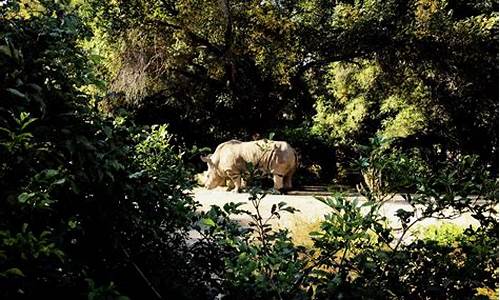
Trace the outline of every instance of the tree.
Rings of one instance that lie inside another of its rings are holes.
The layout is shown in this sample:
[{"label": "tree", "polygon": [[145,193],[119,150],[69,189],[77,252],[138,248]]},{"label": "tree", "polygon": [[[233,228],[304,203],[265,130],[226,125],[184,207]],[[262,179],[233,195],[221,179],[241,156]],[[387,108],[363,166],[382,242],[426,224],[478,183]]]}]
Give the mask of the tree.
[{"label": "tree", "polygon": [[[405,143],[431,149],[436,159],[436,152],[456,154],[479,154],[484,163],[496,168],[498,153],[498,132],[494,124],[498,123],[498,46],[497,3],[487,2],[473,4],[454,1],[425,1],[387,2],[370,1],[338,4],[326,23],[330,25],[330,32],[338,33],[324,39],[325,43],[315,43],[318,59],[316,64],[322,65],[327,75],[322,78],[322,88],[317,90],[317,108],[316,123],[317,129],[344,143],[363,142],[377,133],[387,137],[401,137]],[[338,52],[348,55],[336,63]]]},{"label": "tree", "polygon": [[[79,10],[93,29],[95,37],[88,47],[104,58],[104,72],[113,92],[102,103],[103,110],[112,111],[124,107],[136,113],[136,119],[144,123],[166,122],[189,143],[213,146],[222,141],[235,137],[249,139],[252,134],[303,127],[327,138],[326,144],[337,144],[351,152],[353,144],[366,142],[376,134],[398,138],[409,147],[417,145],[428,150],[433,160],[461,154],[479,154],[485,164],[496,166],[498,131],[494,125],[498,120],[497,86],[498,74],[497,4],[493,2],[469,3],[458,1],[339,1],[334,3],[316,0],[268,2],[256,1],[206,1],[154,2],[137,0],[108,3],[93,1],[83,3]],[[338,157],[352,155],[341,150]]]},{"label": "tree", "polygon": [[303,110],[312,110],[307,90],[297,70],[303,59],[295,51],[294,26],[291,9],[260,1],[240,2],[218,1],[191,1],[169,2],[131,1],[106,4],[90,1],[82,8],[83,14],[99,17],[92,26],[104,24],[105,33],[96,37],[96,42],[104,40],[107,44],[122,45],[119,50],[104,54],[110,59],[120,58],[112,67],[115,71],[109,77],[112,90],[122,94],[116,99],[110,98],[105,105],[113,107],[124,105],[138,112],[138,119],[148,122],[155,120],[168,121],[176,132],[182,133],[185,138],[202,142],[219,141],[230,136],[249,136],[257,132],[262,134],[279,124],[284,124],[291,120],[300,121],[307,117]]}]

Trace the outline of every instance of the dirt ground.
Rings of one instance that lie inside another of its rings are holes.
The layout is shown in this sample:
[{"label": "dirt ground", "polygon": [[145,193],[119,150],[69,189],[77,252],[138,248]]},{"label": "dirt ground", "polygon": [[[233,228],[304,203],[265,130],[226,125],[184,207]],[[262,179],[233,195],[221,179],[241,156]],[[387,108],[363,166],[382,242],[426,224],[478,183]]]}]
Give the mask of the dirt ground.
[{"label": "dirt ground", "polygon": [[[262,200],[261,207],[261,211],[264,217],[269,216],[272,205],[277,204],[282,201],[299,210],[293,214],[283,213],[280,219],[275,221],[273,225],[290,229],[303,224],[308,224],[317,222],[323,219],[324,215],[331,213],[331,209],[326,205],[312,196],[294,195],[268,195]],[[254,211],[253,207],[248,199],[249,193],[238,193],[228,192],[223,188],[219,188],[212,190],[207,190],[203,188],[197,188],[193,190],[195,199],[203,206],[199,210],[207,210],[212,205],[222,206],[226,203],[233,202],[244,202],[247,203],[240,208]],[[396,229],[400,226],[397,218],[395,214],[398,209],[412,210],[411,206],[401,197],[397,197],[392,200],[384,204],[381,211],[382,215],[386,216]],[[469,214],[465,214],[455,219],[445,221],[434,219],[427,219],[417,224],[424,226],[432,224],[441,224],[444,222],[448,222],[460,225],[466,227],[470,225],[478,225],[478,222],[473,219]],[[354,200],[356,198],[360,201],[365,201],[361,196],[351,196],[347,198]],[[242,217],[236,218],[244,225],[248,220],[248,218]]]}]

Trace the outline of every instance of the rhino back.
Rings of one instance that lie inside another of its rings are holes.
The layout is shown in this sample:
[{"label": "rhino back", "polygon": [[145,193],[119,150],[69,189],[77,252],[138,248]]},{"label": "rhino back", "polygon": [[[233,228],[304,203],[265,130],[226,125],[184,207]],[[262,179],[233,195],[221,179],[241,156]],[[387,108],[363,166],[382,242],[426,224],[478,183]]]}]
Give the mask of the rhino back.
[{"label": "rhino back", "polygon": [[287,142],[283,141],[257,140],[259,141],[248,142],[244,142],[239,145],[241,151],[241,155],[246,162],[250,162],[264,171],[269,172],[279,171],[280,172],[287,172],[293,168],[295,168],[297,163],[297,157],[295,151]]},{"label": "rhino back", "polygon": [[263,149],[271,149],[272,143],[260,141],[243,142],[235,140],[231,140],[218,146],[214,154],[214,161],[218,167],[219,171],[227,173],[227,171],[236,172],[242,172],[247,170],[247,163],[251,163],[256,166],[259,166],[261,161],[266,158],[266,153],[270,152]]}]

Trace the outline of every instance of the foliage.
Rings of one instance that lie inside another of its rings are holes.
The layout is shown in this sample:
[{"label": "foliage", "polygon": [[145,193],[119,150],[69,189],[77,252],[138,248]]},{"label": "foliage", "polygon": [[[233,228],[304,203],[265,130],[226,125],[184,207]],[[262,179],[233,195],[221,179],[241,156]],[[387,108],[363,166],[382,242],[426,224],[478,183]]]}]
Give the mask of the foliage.
[{"label": "foliage", "polygon": [[[113,93],[101,104],[105,110],[115,111],[117,107],[126,107],[136,113],[137,119],[147,123],[168,121],[173,129],[191,144],[214,146],[218,142],[235,137],[249,138],[252,134],[264,132],[275,127],[276,121],[286,123],[290,119],[304,119],[302,100],[307,99],[307,91],[291,83],[302,80],[295,70],[301,62],[285,45],[296,42],[291,38],[294,26],[289,17],[292,13],[291,7],[280,11],[271,3],[262,3],[258,1],[237,2],[221,1],[170,1],[154,2],[138,0],[123,2],[84,1],[79,12],[94,30],[96,36],[88,47],[103,57],[104,65],[109,66],[105,72]],[[269,43],[270,39],[278,42]]]},{"label": "foliage", "polygon": [[417,149],[412,149],[406,153],[394,146],[393,140],[377,136],[369,139],[370,144],[357,146],[360,155],[358,159],[353,162],[353,167],[361,172],[364,182],[358,185],[358,190],[366,192],[366,188],[370,190],[368,194],[374,196],[379,200],[383,198],[394,196],[394,193],[411,190],[414,190],[417,178],[426,176],[430,171],[428,164],[422,160],[420,153]]},{"label": "foliage", "polygon": [[276,132],[276,139],[280,140],[284,140],[290,143],[298,153],[300,166],[294,176],[294,184],[299,186],[302,185],[324,183],[329,183],[333,181],[337,174],[337,164],[338,159],[335,147],[329,140],[318,134],[312,132],[309,125],[306,123],[296,127],[286,127]]},{"label": "foliage", "polygon": [[[27,15],[16,14],[18,2],[10,1],[6,4],[9,17],[0,19],[0,71],[1,75],[0,88],[1,107],[0,130],[0,298],[16,299],[47,298],[120,298],[121,293],[134,297],[157,297],[162,294],[176,295],[180,298],[203,298],[208,289],[204,281],[211,268],[191,262],[200,256],[190,252],[187,236],[195,217],[196,204],[188,193],[192,185],[179,148],[172,145],[173,139],[164,126],[154,126],[150,129],[138,127],[123,117],[104,119],[89,108],[90,98],[80,90],[92,82],[93,76],[84,51],[79,46],[78,40],[86,37],[86,29],[68,4],[39,1],[36,12],[26,8]],[[189,290],[184,289],[185,284],[192,286]]]},{"label": "foliage", "polygon": [[[498,292],[498,182],[496,173],[498,152],[498,23],[497,2],[433,1],[337,1],[309,0],[270,2],[261,1],[92,1],[0,0],[0,221],[0,299],[56,298],[121,299],[133,298],[222,299],[320,299],[343,298],[407,299],[464,299]],[[320,200],[332,209],[312,235],[313,247],[296,246],[287,229],[272,229],[272,221],[296,210],[283,202],[273,205],[268,215],[260,209],[267,192],[257,187],[261,180],[249,180],[251,212],[233,203],[201,213],[191,195],[191,173],[185,163],[196,153],[232,137],[244,138],[273,131],[300,150],[304,166],[302,182],[308,184],[308,175],[327,182],[354,157],[366,183],[358,189],[366,201],[353,201],[339,194]],[[479,224],[459,232],[429,229],[423,236],[412,229],[428,218],[451,219],[468,212]],[[410,207],[396,211],[396,225],[382,214],[382,206],[400,191]],[[242,216],[251,222],[239,225],[233,218]],[[190,150],[183,149],[185,144],[199,146]]]},{"label": "foliage", "polygon": [[[442,166],[442,171],[429,177],[414,176],[417,193],[404,195],[412,209],[401,209],[396,212],[400,224],[389,224],[385,216],[381,215],[381,209],[384,202],[393,198],[379,196],[387,194],[378,191],[364,190],[368,202],[360,203],[341,197],[328,198],[321,200],[333,209],[332,214],[326,216],[320,231],[311,233],[319,254],[309,282],[314,288],[316,298],[395,298],[399,299],[422,298],[439,298],[454,299],[471,298],[482,288],[493,290],[497,288],[498,240],[496,212],[493,207],[498,203],[498,190],[496,181],[491,181],[485,171],[475,169],[475,161],[471,158],[465,158],[457,164]],[[428,218],[453,219],[468,211],[481,225],[476,228],[469,227],[462,233],[449,234],[445,230],[437,236],[411,236],[407,235],[415,225]],[[399,232],[395,230],[396,226],[401,228]],[[477,174],[483,174],[479,179]]]},{"label": "foliage", "polygon": [[[349,3],[341,3],[328,10],[325,19],[332,21],[325,24],[333,34],[324,36],[321,29],[316,30],[317,36],[308,36],[309,40],[323,38],[324,43],[309,43],[318,47],[318,63],[324,62],[324,76],[318,78],[314,94],[317,98],[314,129],[344,144],[366,144],[369,138],[378,135],[388,138],[399,138],[405,140],[408,145],[436,151],[478,155],[496,171],[498,135],[492,124],[498,124],[496,83],[498,79],[497,11],[498,3],[487,1],[477,4],[467,3],[460,1],[431,1],[356,1]],[[339,61],[329,60],[332,56],[340,56]]]},{"label": "foliage", "polygon": [[438,223],[438,224],[417,228],[412,234],[421,239],[427,241],[434,241],[441,245],[453,246],[453,243],[457,240],[463,235],[465,228],[455,224],[451,223]]},{"label": "foliage", "polygon": [[425,87],[423,83],[414,78],[414,74],[404,74],[406,81],[396,84],[387,80],[380,65],[376,62],[364,60],[356,64],[345,62],[333,63],[328,70],[327,87],[329,95],[321,95],[316,103],[316,110],[314,130],[328,134],[330,138],[344,144],[350,144],[366,141],[368,136],[378,134],[386,138],[405,138],[420,133],[429,132],[432,118],[438,118],[443,116],[434,114],[427,98],[431,97],[429,89]]},{"label": "foliage", "polygon": [[300,172],[303,181],[320,165],[322,169],[317,176],[320,181],[330,182],[338,170],[345,177],[349,177],[347,163],[351,156],[358,154],[353,147],[358,144],[365,144],[375,135],[400,140],[405,149],[418,147],[432,155],[427,161],[442,160],[447,155],[476,155],[495,172],[498,154],[498,131],[495,125],[498,121],[498,15],[496,2],[466,3],[462,1],[409,0],[403,1],[343,1],[332,3],[320,0],[282,1],[214,1],[194,0],[156,2],[136,0],[132,1],[79,1],[78,12],[95,36],[85,44],[99,63],[100,74],[107,80],[110,91],[100,104],[101,110],[112,113],[123,107],[132,112],[136,121],[148,124],[165,123],[189,145],[213,147],[221,142],[234,138],[248,140],[256,134],[284,131],[286,138],[298,137],[294,127],[313,134],[301,135],[309,142],[321,137],[318,147],[337,147],[334,159],[321,155],[317,163],[307,156]]},{"label": "foliage", "polygon": [[[300,299],[305,293],[299,289],[301,280],[300,273],[306,263],[301,257],[305,251],[304,247],[294,245],[288,230],[283,229],[273,230],[270,222],[280,218],[283,213],[295,213],[295,209],[282,202],[273,205],[270,212],[266,215],[261,210],[261,203],[265,198],[267,192],[257,187],[250,189],[250,199],[253,211],[243,210],[239,208],[243,203],[233,203],[225,204],[223,209],[213,205],[211,209],[205,213],[202,219],[205,228],[202,232],[205,239],[210,239],[215,244],[225,249],[224,258],[224,269],[222,277],[221,291],[222,299],[232,299],[236,297],[244,299]],[[242,228],[229,219],[230,215],[241,215],[251,220]]]}]

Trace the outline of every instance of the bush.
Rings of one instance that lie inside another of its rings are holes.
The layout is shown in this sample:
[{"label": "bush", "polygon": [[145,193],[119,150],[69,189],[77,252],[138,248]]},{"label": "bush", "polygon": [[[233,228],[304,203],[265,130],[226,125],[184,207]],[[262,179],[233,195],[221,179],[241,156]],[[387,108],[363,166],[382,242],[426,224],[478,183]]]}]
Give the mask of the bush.
[{"label": "bush", "polygon": [[300,165],[294,177],[294,182],[298,185],[302,185],[326,183],[330,184],[337,174],[337,168],[336,166],[337,160],[335,148],[331,143],[324,139],[319,135],[314,134],[306,125],[301,127],[281,129],[276,132],[276,140],[284,140],[291,144],[299,154],[299,161]]},{"label": "bush", "polygon": [[[212,246],[216,245],[223,256],[224,267],[219,274],[221,283],[219,292],[223,299],[301,299],[305,294],[300,286],[303,279],[300,275],[305,266],[306,262],[302,257],[305,252],[305,247],[295,246],[288,230],[281,229],[273,230],[270,221],[279,218],[284,213],[292,213],[296,210],[282,202],[272,207],[269,213],[261,212],[260,203],[265,200],[267,192],[258,187],[252,187],[250,191],[250,201],[256,212],[245,211],[238,208],[243,203],[226,203],[222,209],[216,206],[212,206],[211,210],[203,214],[201,221],[201,229],[202,235]],[[250,219],[249,225],[243,227],[231,220],[233,215],[243,215]]]},{"label": "bush", "polygon": [[430,172],[428,165],[422,160],[417,149],[411,149],[404,152],[400,149],[393,146],[393,140],[376,136],[369,139],[369,145],[358,145],[359,158],[353,161],[353,169],[358,171],[362,177],[361,189],[370,189],[370,194],[378,197],[389,196],[394,192],[414,191],[417,183],[417,178],[427,176]]},{"label": "bush", "polygon": [[463,236],[465,228],[455,224],[451,223],[440,223],[435,225],[431,225],[424,227],[417,228],[413,234],[420,239],[428,242],[433,241],[440,245],[453,246],[453,243]]},{"label": "bush", "polygon": [[[51,298],[79,298],[118,297],[121,292],[134,297],[157,297],[161,295],[176,295],[177,299],[205,298],[209,288],[206,278],[211,275],[211,260],[200,259],[205,253],[192,252],[187,242],[192,223],[196,221],[195,204],[188,192],[192,185],[182,159],[181,150],[174,146],[165,126],[154,126],[150,129],[138,127],[124,118],[104,119],[87,106],[92,100],[80,91],[83,86],[92,83],[92,73],[84,52],[78,46],[80,39],[85,37],[87,31],[67,5],[42,1],[40,10],[25,17],[20,14],[0,19],[0,99],[0,209],[0,298],[12,299]],[[16,3],[8,1],[6,9],[16,10]]]}]

